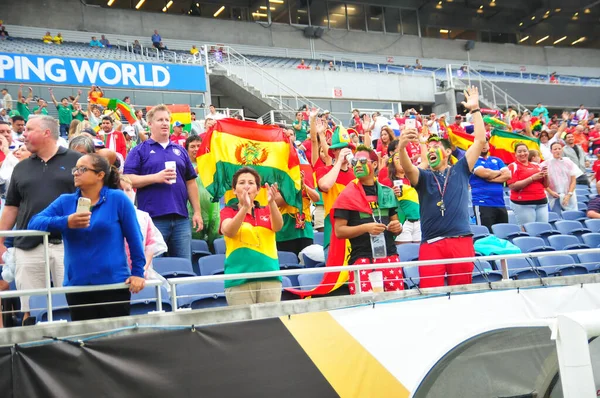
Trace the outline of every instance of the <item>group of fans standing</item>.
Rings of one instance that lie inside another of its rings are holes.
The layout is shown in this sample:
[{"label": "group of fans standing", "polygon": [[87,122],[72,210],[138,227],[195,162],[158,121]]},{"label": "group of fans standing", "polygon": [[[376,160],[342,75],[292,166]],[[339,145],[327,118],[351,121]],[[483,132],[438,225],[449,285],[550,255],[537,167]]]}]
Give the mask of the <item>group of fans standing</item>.
[{"label": "group of fans standing", "polygon": [[[592,117],[585,125],[569,126],[573,118],[567,112],[559,122],[536,107],[535,111],[545,119],[542,132],[531,133],[529,113],[519,115],[510,108],[505,115],[513,130],[526,135],[539,134],[544,161],[540,166],[525,145],[515,144],[516,161],[507,167],[500,159],[489,156],[488,127],[482,118],[477,87],[466,90],[464,103],[474,141],[465,152],[451,145],[448,132],[465,130],[462,115],[451,126],[434,114],[424,118],[412,109],[389,120],[377,114],[365,115],[354,109],[349,130],[336,123],[329,113],[303,107],[291,126],[283,126],[291,145],[312,167],[314,177],[303,175],[303,209],[290,210],[276,186],[261,186],[261,176],[251,167],[242,167],[232,177],[232,190],[237,200],[219,208],[198,178],[196,159],[202,140],[222,116],[212,109],[205,122],[206,131],[183,132],[184,123],[172,120],[168,107],[158,104],[144,115],[137,112],[139,126],[121,126],[118,112],[103,116],[101,107],[92,105],[83,113],[77,97],[58,101],[49,93],[59,113],[59,121],[47,115],[45,100],[24,97],[19,89],[17,113],[9,114],[10,122],[0,120],[0,147],[3,157],[0,175],[6,188],[0,230],[35,229],[50,232],[50,263],[54,286],[127,282],[131,288],[98,293],[69,293],[67,297],[74,320],[128,315],[130,295],[144,288],[144,278],[152,277],[152,258],[161,254],[191,259],[191,236],[212,242],[223,233],[228,246],[224,273],[278,270],[277,250],[299,253],[313,243],[313,230],[324,232],[325,259],[332,239],[350,242],[345,264],[397,263],[402,256],[402,243],[420,243],[419,260],[473,257],[474,253],[468,204],[472,202],[478,224],[489,226],[507,220],[503,189],[505,183],[510,187],[512,206],[520,224],[547,219],[547,194],[553,206],[570,207],[574,181],[584,175],[576,163],[561,162],[563,146],[583,160],[588,149],[573,143],[577,134],[588,133],[591,152],[600,147],[600,135]],[[8,282],[12,268],[17,289],[44,288],[45,278],[41,237],[0,238]],[[228,281],[225,286],[229,304],[245,304],[280,300],[280,279]],[[470,283],[473,263],[419,266],[420,288]],[[385,291],[404,289],[402,267],[383,269]],[[368,270],[360,273],[361,292],[371,290]],[[88,93],[88,103],[103,95],[95,86]],[[256,199],[262,187],[266,190],[266,206],[262,207]],[[71,121],[82,114],[82,128],[71,129]],[[266,257],[258,262],[251,254],[258,248]],[[27,320],[29,309],[28,299],[20,301]],[[548,146],[553,157],[547,157],[544,147]],[[38,105],[29,112],[31,99]],[[95,307],[88,304],[116,302]],[[351,293],[355,293],[355,283],[350,283]],[[307,177],[317,184],[305,183]]]}]

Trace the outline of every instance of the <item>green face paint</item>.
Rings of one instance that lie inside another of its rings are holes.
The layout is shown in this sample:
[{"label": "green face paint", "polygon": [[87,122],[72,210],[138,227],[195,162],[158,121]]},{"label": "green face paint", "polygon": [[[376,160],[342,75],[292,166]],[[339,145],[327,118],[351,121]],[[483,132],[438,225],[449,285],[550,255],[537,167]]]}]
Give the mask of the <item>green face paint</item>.
[{"label": "green face paint", "polygon": [[435,161],[430,161],[430,165],[433,169],[439,166],[445,156],[445,155],[444,151],[440,148],[433,148],[429,150],[429,153],[435,153],[436,157]]},{"label": "green face paint", "polygon": [[368,176],[370,172],[370,167],[368,163],[368,162],[365,164],[361,164],[361,168],[359,170],[358,164],[355,166],[353,168],[354,173],[357,178],[362,178]]}]

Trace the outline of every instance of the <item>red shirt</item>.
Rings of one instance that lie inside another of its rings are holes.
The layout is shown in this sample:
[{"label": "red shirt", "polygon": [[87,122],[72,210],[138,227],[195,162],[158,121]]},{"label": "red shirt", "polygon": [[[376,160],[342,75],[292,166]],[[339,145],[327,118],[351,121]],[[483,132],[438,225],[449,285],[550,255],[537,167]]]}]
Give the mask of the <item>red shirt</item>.
[{"label": "red shirt", "polygon": [[185,142],[187,138],[185,135],[181,134],[182,135],[176,135],[174,134],[170,136],[170,141],[175,144],[185,147]]},{"label": "red shirt", "polygon": [[[253,217],[250,213],[245,215],[244,222],[250,223],[254,226],[260,226],[270,230],[272,230],[271,222],[270,211],[268,207],[260,207],[258,203],[259,202],[255,202],[255,206],[253,210]],[[220,217],[219,234],[222,234],[221,229],[222,224],[226,219],[233,218],[238,214],[239,210],[236,205],[236,207],[225,206],[220,212]]]},{"label": "red shirt", "polygon": [[382,141],[380,140],[378,140],[376,151],[377,152],[378,152],[380,156],[383,156],[388,154],[388,145],[383,145]]},{"label": "red shirt", "polygon": [[466,134],[466,130],[460,125],[456,125],[455,123],[448,127],[453,131],[451,132],[457,133],[461,133]]},{"label": "red shirt", "polygon": [[420,143],[409,142],[407,146],[406,145],[406,150],[408,154],[411,159],[412,163],[416,165],[420,164],[421,161],[420,156],[415,159],[412,158],[416,155],[420,155],[421,153]]},{"label": "red shirt", "polygon": [[[537,180],[527,186],[519,191],[511,190],[510,197],[511,201],[516,202],[538,201],[541,200],[546,199],[545,189],[542,180]],[[505,184],[509,185],[526,179],[541,171],[540,165],[535,163],[530,162],[526,165],[516,161],[507,166],[511,173],[511,179]]]},{"label": "red shirt", "polygon": [[[589,139],[595,139],[600,138],[600,131],[594,128],[590,130],[588,135]],[[592,143],[590,140],[590,144],[592,145],[594,145],[596,146],[600,145],[600,141],[597,140]]]},{"label": "red shirt", "polygon": [[97,138],[103,141],[106,148],[110,149],[118,153],[122,156],[123,160],[127,157],[127,148],[126,141],[122,132],[118,131],[113,131],[103,135],[98,134]]},{"label": "red shirt", "polygon": [[600,159],[599,159],[595,161],[592,167],[592,169],[595,174],[596,180],[599,181],[600,181]]},{"label": "red shirt", "polygon": [[576,145],[580,145],[584,151],[584,152],[588,153],[588,146],[589,144],[587,136],[583,133],[578,133],[576,132],[572,135],[574,135],[574,142]]},{"label": "red shirt", "polygon": [[389,178],[389,171],[388,167],[384,167],[379,171],[378,178],[379,183],[380,183],[387,186],[392,187],[392,183],[390,179]]}]

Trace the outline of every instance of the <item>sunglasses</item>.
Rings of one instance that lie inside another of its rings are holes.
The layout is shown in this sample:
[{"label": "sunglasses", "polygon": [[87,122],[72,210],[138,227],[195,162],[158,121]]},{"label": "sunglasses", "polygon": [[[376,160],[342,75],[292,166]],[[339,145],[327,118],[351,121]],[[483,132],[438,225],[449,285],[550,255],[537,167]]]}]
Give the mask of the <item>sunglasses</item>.
[{"label": "sunglasses", "polygon": [[351,162],[351,163],[353,167],[357,165],[359,162],[363,165],[367,164],[368,160],[367,158],[353,158]]}]

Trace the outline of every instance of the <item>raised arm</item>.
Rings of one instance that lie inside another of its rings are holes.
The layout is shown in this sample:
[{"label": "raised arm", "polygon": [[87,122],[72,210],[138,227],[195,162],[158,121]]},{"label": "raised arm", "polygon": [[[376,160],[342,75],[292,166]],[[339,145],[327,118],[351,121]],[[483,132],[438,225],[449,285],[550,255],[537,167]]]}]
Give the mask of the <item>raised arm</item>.
[{"label": "raised arm", "polygon": [[58,102],[55,97],[53,91],[53,89],[51,88],[47,89],[49,90],[50,97],[55,106],[58,107]]},{"label": "raised arm", "polygon": [[419,170],[412,162],[407,153],[406,148],[409,142],[419,142],[418,133],[416,129],[409,128],[402,131],[399,140],[399,155],[401,164],[406,176],[409,180],[412,186],[417,186],[419,179]]},{"label": "raised arm", "polygon": [[469,166],[469,170],[473,170],[474,167],[481,153],[481,151],[486,142],[486,134],[485,127],[479,107],[479,93],[477,87],[473,86],[464,91],[465,99],[462,103],[463,106],[470,111],[474,111],[472,114],[472,122],[474,126],[474,141],[465,154],[466,159]]}]

